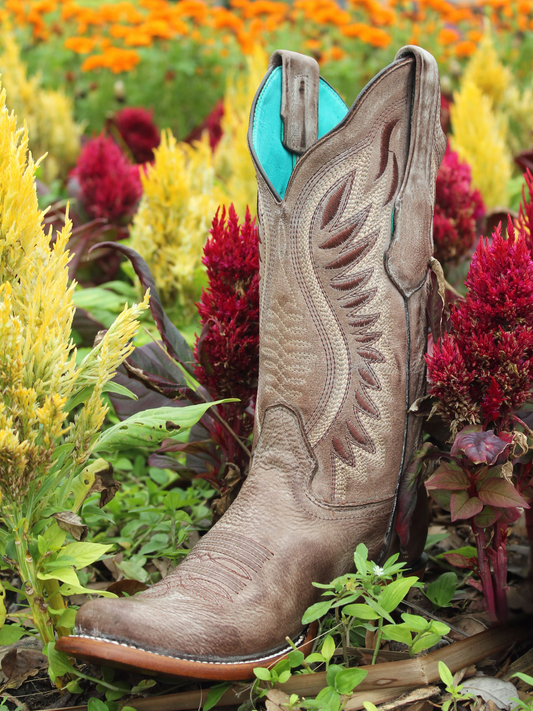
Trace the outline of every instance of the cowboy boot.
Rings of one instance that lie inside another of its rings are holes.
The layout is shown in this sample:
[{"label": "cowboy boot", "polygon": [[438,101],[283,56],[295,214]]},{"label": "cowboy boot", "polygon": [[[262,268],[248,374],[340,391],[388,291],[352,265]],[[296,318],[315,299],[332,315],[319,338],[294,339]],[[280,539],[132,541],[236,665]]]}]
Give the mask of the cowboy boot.
[{"label": "cowboy boot", "polygon": [[[81,607],[76,620],[77,636],[60,639],[56,648],[89,660],[162,674],[212,679],[247,679],[255,666],[268,666],[288,651],[287,635],[299,646],[309,640],[309,631],[302,628],[302,614],[321,595],[311,582],[325,583],[352,570],[354,549],[361,540],[368,546],[370,559],[379,561],[399,548],[394,526],[398,486],[420,437],[420,426],[407,409],[424,391],[425,313],[428,265],[432,252],[432,217],[436,174],[446,145],[439,122],[439,82],[435,60],[419,47],[407,47],[365,88],[350,110],[319,74],[315,60],[289,52],[275,52],[252,109],[248,142],[257,171],[261,269],[260,364],[253,462],[243,488],[228,511],[169,576],[146,591],[129,598],[92,600]],[[410,560],[421,555],[426,537],[411,537]]]}]

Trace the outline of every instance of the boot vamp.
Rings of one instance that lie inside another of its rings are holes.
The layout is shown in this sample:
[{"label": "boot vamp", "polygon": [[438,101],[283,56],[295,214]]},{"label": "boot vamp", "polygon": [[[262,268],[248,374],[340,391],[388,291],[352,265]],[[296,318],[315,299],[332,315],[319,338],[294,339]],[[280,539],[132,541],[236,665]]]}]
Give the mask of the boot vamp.
[{"label": "boot vamp", "polygon": [[295,639],[302,630],[302,616],[308,606],[317,601],[322,591],[312,586],[312,582],[326,583],[352,569],[353,551],[359,541],[364,540],[372,557],[381,550],[392,507],[392,499],[366,506],[345,508],[342,512],[314,499],[309,487],[317,463],[304,438],[298,416],[285,406],[278,406],[267,411],[262,435],[255,452],[253,468],[237,500],[214,528],[207,534],[173,573],[149,590],[132,598],[95,600],[83,606],[77,615],[78,634],[105,638],[169,656],[202,658],[206,660],[266,654],[283,645],[286,634]]}]

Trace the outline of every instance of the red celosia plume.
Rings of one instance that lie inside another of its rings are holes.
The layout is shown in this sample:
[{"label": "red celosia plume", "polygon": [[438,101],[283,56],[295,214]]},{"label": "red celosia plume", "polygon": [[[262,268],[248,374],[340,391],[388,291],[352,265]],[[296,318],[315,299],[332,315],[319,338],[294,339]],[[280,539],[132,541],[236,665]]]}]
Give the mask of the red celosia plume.
[{"label": "red celosia plume", "polygon": [[111,137],[102,134],[85,143],[72,175],[78,180],[81,201],[86,212],[92,218],[105,218],[113,223],[119,224],[131,217],[142,194],[142,189],[138,166],[132,165]]},{"label": "red celosia plume", "polygon": [[437,176],[436,187],[436,197],[433,227],[433,234],[435,249],[435,257],[441,262],[455,262],[473,247],[476,237],[476,221],[482,217],[485,211],[484,205],[479,191],[473,188],[471,184],[471,170],[468,164],[459,160],[458,154],[450,149],[448,145],[445,155]]},{"label": "red celosia plume", "polygon": [[533,263],[523,229],[516,233],[511,224],[507,240],[501,235],[501,226],[494,232],[492,242],[481,240],[474,255],[466,282],[468,291],[465,301],[453,307],[451,315],[452,333],[435,344],[432,356],[426,357],[431,384],[431,394],[438,398],[437,409],[447,423],[456,429],[469,423],[494,424],[497,430],[505,429],[512,414],[529,396],[533,383]]},{"label": "red celosia plume", "polygon": [[160,132],[153,119],[153,111],[149,111],[143,108],[127,107],[116,113],[112,120],[124,141],[130,150],[136,162],[139,163],[150,162],[154,160],[154,149],[158,147],[160,143]]},{"label": "red celosia plume", "polygon": [[196,127],[192,131],[183,141],[190,143],[201,139],[204,132],[207,132],[211,149],[214,152],[223,134],[222,124],[221,124],[224,113],[224,104],[219,100],[208,116]]},{"label": "red celosia plume", "polygon": [[[224,208],[215,215],[210,232],[211,237],[205,245],[203,262],[206,266],[209,285],[203,292],[198,308],[203,328],[202,333],[196,344],[195,355],[198,363],[195,373],[198,379],[215,398],[238,397],[242,401],[236,405],[241,414],[255,398],[258,372],[259,326],[259,265],[257,228],[247,209],[244,223],[240,224],[232,204],[227,215]],[[245,429],[251,430],[252,417]]]}]

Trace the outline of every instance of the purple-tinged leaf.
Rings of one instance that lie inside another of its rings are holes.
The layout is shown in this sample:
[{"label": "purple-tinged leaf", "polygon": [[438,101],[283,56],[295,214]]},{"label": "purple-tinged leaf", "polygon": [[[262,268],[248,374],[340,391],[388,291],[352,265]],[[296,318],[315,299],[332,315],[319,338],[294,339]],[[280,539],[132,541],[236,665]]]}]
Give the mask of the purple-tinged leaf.
[{"label": "purple-tinged leaf", "polygon": [[474,517],[474,522],[478,527],[483,528],[487,528],[491,526],[502,516],[502,512],[496,508],[490,505],[486,505],[481,512]]},{"label": "purple-tinged leaf", "polygon": [[491,465],[495,463],[501,453],[510,445],[505,441],[496,436],[492,430],[486,431],[473,431],[474,426],[469,426],[458,433],[453,444],[451,451],[452,456],[466,456],[469,460],[475,464],[486,464]]},{"label": "purple-tinged leaf", "polygon": [[512,483],[502,478],[490,478],[483,481],[477,495],[483,503],[501,508],[511,508],[516,507],[529,508],[529,505],[516,490]]},{"label": "purple-tinged leaf", "polygon": [[475,570],[477,566],[477,558],[464,555],[454,552],[450,552],[448,553],[444,553],[443,556],[445,560],[455,567],[468,569]]},{"label": "purple-tinged leaf", "polygon": [[455,491],[451,493],[450,504],[451,520],[454,521],[460,519],[469,519],[480,513],[483,507],[483,504],[477,496],[470,497],[467,491]]},{"label": "purple-tinged leaf", "polygon": [[522,513],[521,508],[505,508],[502,512],[501,518],[500,519],[501,523],[509,524],[513,523],[519,519]]},{"label": "purple-tinged leaf", "polygon": [[163,309],[153,277],[144,259],[134,250],[120,243],[108,242],[102,242],[92,248],[90,252],[97,248],[107,248],[118,251],[126,256],[130,261],[145,291],[150,288],[150,309],[162,339],[170,355],[179,362],[189,373],[193,374],[195,361],[192,351],[183,336],[170,320]]},{"label": "purple-tinged leaf", "polygon": [[438,451],[434,446],[429,443],[424,443],[421,448],[417,451],[404,473],[400,485],[397,508],[397,514],[395,528],[399,536],[401,544],[404,548],[408,545],[410,536],[410,526],[412,517],[416,507],[417,499],[417,491],[421,473],[426,457],[432,452]]},{"label": "purple-tinged leaf", "polygon": [[436,502],[440,507],[447,511],[450,511],[451,491],[447,490],[434,490],[430,492],[430,495]]},{"label": "purple-tinged leaf", "polygon": [[72,326],[82,338],[84,345],[92,347],[97,334],[106,328],[105,325],[98,321],[85,310],[78,307],[75,310]]},{"label": "purple-tinged leaf", "polygon": [[129,377],[126,373],[123,366],[119,367],[112,381],[126,387],[137,396],[138,400],[133,400],[117,393],[107,393],[110,399],[117,415],[119,419],[124,420],[145,410],[154,409],[161,407],[181,407],[189,404],[185,401],[180,401],[172,400],[159,393],[153,391],[147,388],[140,382]]},{"label": "purple-tinged leaf", "polygon": [[444,462],[437,470],[433,476],[429,478],[425,485],[428,491],[439,489],[440,490],[451,490],[449,491],[468,489],[470,484],[467,476],[463,469],[454,462]]}]

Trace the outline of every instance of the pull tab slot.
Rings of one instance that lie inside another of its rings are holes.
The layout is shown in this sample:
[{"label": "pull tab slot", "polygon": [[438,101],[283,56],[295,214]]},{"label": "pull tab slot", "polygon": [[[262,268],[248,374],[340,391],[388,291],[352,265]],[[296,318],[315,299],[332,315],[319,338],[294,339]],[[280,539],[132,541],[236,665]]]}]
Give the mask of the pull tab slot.
[{"label": "pull tab slot", "polygon": [[319,68],[317,62],[313,58],[289,51],[283,50],[278,50],[271,56],[270,67],[282,66],[282,87],[281,116],[283,128],[282,141],[283,146],[294,154],[301,155],[318,140],[318,106],[319,84]]}]

